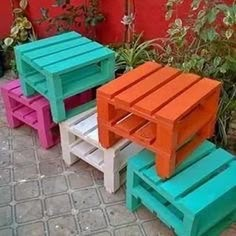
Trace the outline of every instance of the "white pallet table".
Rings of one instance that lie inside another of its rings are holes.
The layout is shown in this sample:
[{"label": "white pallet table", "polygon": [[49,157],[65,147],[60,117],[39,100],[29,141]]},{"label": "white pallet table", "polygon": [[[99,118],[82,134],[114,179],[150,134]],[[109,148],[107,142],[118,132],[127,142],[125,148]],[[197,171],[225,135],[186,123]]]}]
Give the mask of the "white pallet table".
[{"label": "white pallet table", "polygon": [[132,156],[137,153],[143,149],[141,146],[131,142],[129,140],[123,139],[115,145],[109,149],[105,149],[100,145],[98,137],[97,119],[97,115],[96,108],[92,108],[61,123],[60,124],[61,141],[62,149],[63,159],[68,166],[72,165],[75,162],[80,158],[104,173],[104,185],[107,191],[111,193],[115,192],[125,180],[125,175],[124,170],[126,166],[128,158]]}]

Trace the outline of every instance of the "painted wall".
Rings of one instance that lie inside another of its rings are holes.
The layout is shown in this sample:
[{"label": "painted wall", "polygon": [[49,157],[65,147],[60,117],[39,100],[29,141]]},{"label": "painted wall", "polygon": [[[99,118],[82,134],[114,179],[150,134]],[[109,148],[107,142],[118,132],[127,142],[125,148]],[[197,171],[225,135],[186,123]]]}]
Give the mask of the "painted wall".
[{"label": "painted wall", "polygon": [[[158,37],[162,37],[166,35],[166,31],[169,23],[165,19],[165,15],[166,11],[165,6],[167,0],[148,0],[142,1],[138,0],[134,0],[135,6],[135,28],[136,32],[144,32],[144,36],[149,39]],[[124,14],[124,4],[125,0],[101,0],[102,4],[102,9],[104,13],[107,17],[107,21],[102,24],[100,28],[102,29],[98,32],[99,38],[103,43],[118,42],[123,39],[124,30],[124,26],[120,23],[122,18]],[[182,18],[186,18],[189,8],[189,4],[191,0],[185,0],[185,4],[181,8],[177,9],[176,14]]]},{"label": "painted wall", "polygon": [[[136,32],[144,32],[145,37],[148,38],[162,37],[166,35],[166,30],[168,26],[168,22],[165,21],[165,5],[167,0],[148,0],[142,1],[138,0],[134,0],[135,4]],[[98,40],[104,43],[118,42],[122,41],[124,32],[124,27],[121,23],[122,16],[124,15],[124,4],[125,0],[100,0],[101,4],[102,11],[106,17],[106,21],[97,27],[97,32]],[[28,12],[29,16],[33,22],[40,18],[40,7],[45,7],[50,9],[53,15],[57,15],[59,11],[58,8],[51,7],[55,0],[29,0],[29,5]],[[10,0],[0,0],[4,2],[0,6],[0,39],[8,34],[11,22]],[[191,0],[185,0],[185,4],[180,8],[176,12],[178,16],[182,18],[186,18]],[[34,24],[37,32],[40,38],[45,37],[49,35],[46,31],[46,25],[39,26]],[[88,0],[72,0],[72,4],[79,4]],[[81,29],[76,29],[83,34],[84,30],[85,29],[79,28]],[[226,0],[226,2],[232,2],[232,0]]]},{"label": "painted wall", "polygon": [[5,37],[9,34],[11,23],[12,25],[12,17],[10,1],[8,0],[2,0],[0,6],[0,39],[4,38]]}]

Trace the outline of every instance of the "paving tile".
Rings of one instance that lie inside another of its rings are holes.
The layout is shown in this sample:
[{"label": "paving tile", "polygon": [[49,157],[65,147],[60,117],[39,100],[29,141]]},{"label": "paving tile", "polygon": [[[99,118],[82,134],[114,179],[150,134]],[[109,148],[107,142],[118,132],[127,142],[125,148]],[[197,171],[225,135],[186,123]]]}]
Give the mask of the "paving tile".
[{"label": "paving tile", "polygon": [[3,168],[10,167],[11,163],[12,165],[11,160],[11,156],[9,152],[4,152],[0,151],[0,167]]},{"label": "paving tile", "polygon": [[42,204],[40,200],[34,200],[25,202],[19,203],[17,203],[15,207],[16,209],[16,219],[17,223],[23,223],[25,222],[39,219],[43,217]]},{"label": "paving tile", "polygon": [[18,183],[14,186],[15,192],[15,200],[22,200],[31,198],[38,197],[40,193],[39,189],[39,185],[38,181],[31,181],[27,182]]},{"label": "paving tile", "polygon": [[125,194],[123,188],[120,188],[116,193],[112,194],[108,193],[105,189],[104,187],[100,187],[99,190],[102,196],[102,198],[105,204],[106,203],[111,203],[115,202],[124,201],[125,199]]},{"label": "paving tile", "polygon": [[11,191],[11,187],[9,186],[4,186],[0,187],[0,204],[9,204],[7,203],[11,202],[12,198]]},{"label": "paving tile", "polygon": [[41,236],[45,235],[45,227],[43,222],[35,222],[37,223],[28,224],[17,227],[17,236]]},{"label": "paving tile", "polygon": [[14,175],[14,180],[16,181],[20,181],[25,180],[34,179],[38,177],[38,173],[37,166],[33,164],[29,165],[20,165],[13,169]]},{"label": "paving tile", "polygon": [[43,192],[46,196],[47,195],[53,194],[60,193],[67,191],[68,187],[67,186],[66,180],[64,176],[56,176],[55,177],[51,177],[43,178],[42,180],[42,184]]},{"label": "paving tile", "polygon": [[133,226],[128,226],[121,228],[115,230],[114,233],[115,231],[114,235],[117,236],[144,236],[138,225],[131,225]]},{"label": "paving tile", "polygon": [[4,207],[0,207],[0,227],[4,226],[8,226],[11,225],[12,221],[12,211],[11,206],[2,206]]},{"label": "paving tile", "polygon": [[32,128],[27,125],[24,125],[23,123],[23,125],[17,128],[13,129],[12,130],[12,135],[15,136],[25,136],[23,135],[27,136],[31,136],[32,132]]},{"label": "paving tile", "polygon": [[51,219],[48,221],[49,231],[49,235],[52,236],[76,236],[78,235],[78,231],[74,217],[70,215],[71,216],[63,216]]},{"label": "paving tile", "polygon": [[7,137],[9,135],[9,131],[8,127],[0,127],[0,137]]},{"label": "paving tile", "polygon": [[82,231],[88,232],[97,230],[101,229],[106,228],[107,225],[106,222],[103,212],[101,209],[90,209],[92,210],[82,212],[78,214],[79,222],[80,227]]},{"label": "paving tile", "polygon": [[4,229],[0,230],[0,236],[13,236],[13,230],[10,228],[6,228],[8,229]]},{"label": "paving tile", "polygon": [[13,153],[13,159],[14,165],[23,164],[35,164],[36,162],[36,158],[35,153],[33,149],[25,149],[27,150],[15,151]]},{"label": "paving tile", "polygon": [[72,171],[70,172],[74,172],[76,173],[82,171],[80,170],[86,171],[90,171],[94,170],[94,167],[90,165],[86,162],[80,159],[78,159],[78,161],[72,165],[71,166],[67,166],[67,170],[68,172]]},{"label": "paving tile", "polygon": [[95,183],[98,185],[103,185],[104,181],[104,177],[102,172],[96,169],[95,168],[92,172],[94,179]]},{"label": "paving tile", "polygon": [[71,174],[69,174],[68,177],[69,183],[72,189],[76,189],[88,187],[93,185],[93,180],[90,172],[88,171],[82,171],[77,173]]},{"label": "paving tile", "polygon": [[236,229],[232,228],[230,228],[228,229],[223,232],[222,232],[221,236],[235,236],[236,234]]},{"label": "paving tile", "polygon": [[0,169],[0,186],[3,185],[8,184],[11,180],[10,173],[10,169],[6,168],[4,169]]},{"label": "paving tile", "polygon": [[151,236],[174,236],[175,234],[166,226],[159,220],[157,219],[158,220],[154,220],[147,222],[143,223],[142,225],[146,234],[146,235]]},{"label": "paving tile", "polygon": [[156,219],[156,216],[147,209],[146,207],[142,206],[140,207],[139,207],[137,211],[136,210],[137,215],[140,220],[147,220]]},{"label": "paving tile", "polygon": [[57,158],[61,155],[60,154],[58,146],[55,146],[49,149],[45,149],[40,147],[37,149],[37,154],[40,161],[46,161],[50,159],[59,159]]},{"label": "paving tile", "polygon": [[55,196],[46,198],[45,200],[46,206],[46,211],[48,216],[58,215],[60,214],[67,213],[71,211],[71,205],[69,197],[67,194],[62,194],[64,195]]},{"label": "paving tile", "polygon": [[73,203],[74,201],[75,208],[80,209],[89,208],[97,206],[100,204],[100,201],[96,190],[94,189],[87,189],[83,190],[77,191],[73,193],[72,192]]},{"label": "paving tile", "polygon": [[22,136],[18,135],[20,136],[15,136],[12,141],[13,145],[13,149],[16,150],[23,150],[27,148],[29,148],[33,146],[33,140],[31,136],[27,136],[27,135]]},{"label": "paving tile", "polygon": [[8,150],[9,150],[10,147],[9,146],[10,142],[9,144],[9,140],[4,137],[4,139],[1,139],[0,137],[0,152],[4,152]]},{"label": "paving tile", "polygon": [[63,171],[62,163],[61,160],[46,160],[48,161],[43,161],[39,163],[39,167],[41,175],[47,176],[51,176],[61,174]]},{"label": "paving tile", "polygon": [[91,236],[111,236],[111,233],[107,231],[103,231],[105,232],[98,232],[100,233],[97,232],[93,234],[89,233],[90,234],[85,234]]},{"label": "paving tile", "polygon": [[125,204],[118,204],[116,205],[110,206],[106,208],[106,211],[109,219],[110,225],[114,226],[118,226],[120,225],[132,223],[136,221],[136,218],[134,214],[128,211],[128,209],[123,205]]}]

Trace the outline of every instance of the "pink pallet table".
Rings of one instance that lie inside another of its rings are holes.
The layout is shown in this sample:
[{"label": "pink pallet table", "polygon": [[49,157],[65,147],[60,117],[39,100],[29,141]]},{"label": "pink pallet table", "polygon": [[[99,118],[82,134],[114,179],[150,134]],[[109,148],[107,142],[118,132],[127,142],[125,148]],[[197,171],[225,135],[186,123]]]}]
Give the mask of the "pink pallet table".
[{"label": "pink pallet table", "polygon": [[[41,146],[47,149],[51,147],[56,144],[59,140],[59,130],[57,125],[52,120],[49,102],[41,95],[36,95],[29,98],[25,97],[22,92],[19,80],[13,80],[6,84],[1,87],[2,95],[6,111],[7,120],[10,127],[15,128],[20,126],[26,124],[33,128],[37,130]],[[91,90],[81,95],[77,96],[71,98],[66,101],[66,108],[70,109],[79,103],[84,103],[91,100]]]}]

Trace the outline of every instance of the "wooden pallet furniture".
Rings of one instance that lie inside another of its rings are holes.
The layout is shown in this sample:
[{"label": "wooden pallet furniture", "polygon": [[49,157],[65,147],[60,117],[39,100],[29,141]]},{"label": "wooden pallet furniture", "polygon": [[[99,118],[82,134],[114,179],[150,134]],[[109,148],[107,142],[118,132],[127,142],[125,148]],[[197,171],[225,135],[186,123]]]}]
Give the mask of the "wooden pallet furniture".
[{"label": "wooden pallet furniture", "polygon": [[54,122],[60,122],[81,112],[95,105],[95,101],[91,101],[83,105],[70,110],[66,112],[64,101],[65,99],[101,85],[114,78],[114,73],[115,55],[113,51],[96,42],[94,42],[86,38],[75,32],[66,33],[29,43],[15,47],[16,62],[20,77],[24,95],[29,96],[33,95],[38,92],[49,100]]},{"label": "wooden pallet furniture", "polygon": [[153,62],[148,62],[101,87],[97,91],[97,97],[99,137],[101,144],[104,148],[109,148],[120,139],[118,136],[126,138],[138,143],[156,153],[158,160],[157,170],[158,174],[164,178],[169,178],[178,165],[200,144],[206,139],[213,135],[219,97],[220,91],[220,83],[214,80],[203,78],[197,75],[188,73],[184,73],[174,68],[163,66]]},{"label": "wooden pallet furniture", "polygon": [[[18,127],[24,124],[26,124],[33,128],[37,131],[40,143],[41,146],[47,149],[58,143],[59,139],[59,129],[57,125],[52,120],[49,102],[43,96],[39,95],[35,95],[29,98],[28,98],[23,95],[19,80],[12,80],[1,86],[1,92],[6,112],[7,120],[9,127],[14,128]],[[75,106],[79,104],[85,103],[91,100],[92,96],[92,91],[88,91],[82,94],[74,96],[70,98],[65,101],[66,108],[70,108]]]},{"label": "wooden pallet furniture", "polygon": [[108,192],[113,193],[118,189],[125,179],[125,174],[124,169],[125,169],[128,157],[138,152],[144,148],[127,140],[122,140],[112,147],[108,149],[104,149],[100,144],[98,140],[97,117],[96,107],[91,109],[73,117],[59,124],[60,128],[62,150],[63,158],[66,164],[70,166],[71,165],[80,158],[94,167],[100,171],[104,173],[104,184],[105,188]]},{"label": "wooden pallet furniture", "polygon": [[202,235],[209,236],[215,236],[219,235],[221,231],[230,225],[231,223],[236,221],[236,159],[231,154],[220,148],[216,149],[212,143],[206,141],[196,149],[177,169],[173,177],[167,180],[164,180],[156,174],[155,167],[155,155],[151,152],[145,149],[128,160],[127,171],[127,180],[126,205],[129,210],[134,211],[142,204],[146,207],[165,223],[168,227],[173,229],[178,236],[198,236]]}]

